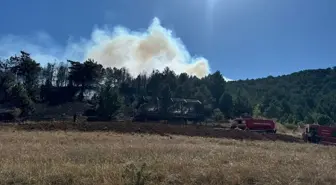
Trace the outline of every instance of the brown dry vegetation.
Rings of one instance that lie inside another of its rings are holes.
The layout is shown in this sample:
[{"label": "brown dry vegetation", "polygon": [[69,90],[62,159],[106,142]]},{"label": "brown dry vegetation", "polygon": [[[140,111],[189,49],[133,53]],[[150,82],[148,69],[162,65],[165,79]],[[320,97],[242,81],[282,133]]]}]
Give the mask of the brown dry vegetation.
[{"label": "brown dry vegetation", "polygon": [[84,131],[111,131],[121,133],[133,133],[156,134],[163,136],[170,134],[174,135],[197,136],[203,137],[222,138],[232,139],[247,140],[266,140],[291,142],[295,142],[299,143],[304,141],[297,135],[289,134],[284,132],[284,129],[282,129],[282,133],[274,134],[267,133],[259,134],[254,132],[238,130],[228,130],[224,128],[213,127],[209,126],[193,125],[181,125],[166,124],[155,122],[149,122],[84,122],[86,121],[76,123],[70,122],[63,122],[59,121],[51,122],[43,122],[32,122],[23,124],[15,125],[9,125],[10,127],[14,127],[21,130],[27,130],[31,131],[34,130],[51,131],[60,130],[64,130],[71,131],[69,130]]},{"label": "brown dry vegetation", "polygon": [[2,129],[0,133],[0,184],[88,184],[92,185],[107,184],[130,185],[136,184],[137,173],[142,165],[146,164],[140,178],[146,178],[144,184],[188,184],[230,184],[234,185],[247,184],[305,184],[316,184],[320,185],[327,184],[336,184],[336,147],[318,146],[309,144],[305,144],[264,141],[239,141],[235,140],[179,136],[166,137],[150,135],[142,135],[120,134],[109,132],[67,132],[15,131],[11,129]]}]

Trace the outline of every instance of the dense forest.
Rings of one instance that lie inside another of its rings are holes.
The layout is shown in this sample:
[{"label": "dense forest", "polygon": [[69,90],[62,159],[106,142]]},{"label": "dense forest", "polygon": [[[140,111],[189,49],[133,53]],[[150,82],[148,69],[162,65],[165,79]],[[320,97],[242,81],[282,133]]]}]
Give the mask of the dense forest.
[{"label": "dense forest", "polygon": [[38,115],[40,105],[46,105],[52,107],[59,105],[80,102],[90,105],[86,113],[90,111],[97,116],[107,119],[113,119],[118,116],[123,118],[130,117],[137,111],[140,97],[159,97],[162,101],[162,107],[169,107],[169,98],[182,98],[199,100],[202,104],[202,113],[207,120],[220,121],[240,116],[244,114],[275,119],[281,123],[293,124],[318,122],[320,124],[334,124],[336,120],[336,67],[326,69],[306,70],[287,75],[249,80],[251,79],[226,82],[219,70],[201,79],[184,73],[178,75],[168,68],[161,72],[155,70],[150,74],[141,74],[136,77],[132,77],[125,68],[105,68],[94,60],[88,60],[83,62],[71,61],[57,63],[49,63],[43,67],[39,62],[46,61],[35,61],[28,53],[21,51],[20,55],[0,60],[0,103],[2,112],[10,113],[15,119],[28,118],[34,115]]}]

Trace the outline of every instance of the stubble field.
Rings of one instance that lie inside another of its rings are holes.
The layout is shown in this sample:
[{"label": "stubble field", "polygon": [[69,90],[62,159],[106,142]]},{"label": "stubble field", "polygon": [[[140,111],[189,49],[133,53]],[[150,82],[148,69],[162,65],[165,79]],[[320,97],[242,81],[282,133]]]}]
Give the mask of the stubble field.
[{"label": "stubble field", "polygon": [[119,134],[111,132],[99,132],[29,131],[20,131],[9,129],[1,129],[0,134],[0,184],[61,184],[65,185],[76,184],[87,184],[98,185],[102,184],[129,185],[152,184],[175,185],[184,184],[189,185],[196,184],[211,185],[227,184],[238,185],[267,184],[271,185],[280,184],[286,185],[293,184],[314,184],[319,185],[328,184],[332,185],[336,184],[336,147],[318,146],[310,144],[289,143],[269,141],[239,141],[235,140],[180,136],[163,136],[140,134]]}]

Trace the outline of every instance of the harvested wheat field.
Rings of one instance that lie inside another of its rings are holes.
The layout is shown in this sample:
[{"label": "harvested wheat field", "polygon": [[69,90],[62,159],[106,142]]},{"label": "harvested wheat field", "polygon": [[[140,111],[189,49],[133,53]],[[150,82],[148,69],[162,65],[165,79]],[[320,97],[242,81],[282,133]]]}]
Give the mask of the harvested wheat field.
[{"label": "harvested wheat field", "polygon": [[[329,184],[336,184],[336,147],[318,146],[309,144],[305,144],[264,141],[239,141],[235,140],[179,136],[168,137],[149,135],[118,134],[110,132],[68,132],[16,131],[10,130],[0,130],[0,184],[61,184],[65,185],[76,184],[88,184],[92,185],[107,184],[125,185],[170,184],[176,185],[183,184],[189,185],[194,184],[212,185],[227,184],[237,185],[246,184],[285,184],[314,184],[318,185]],[[141,182],[136,182],[138,177]]]}]

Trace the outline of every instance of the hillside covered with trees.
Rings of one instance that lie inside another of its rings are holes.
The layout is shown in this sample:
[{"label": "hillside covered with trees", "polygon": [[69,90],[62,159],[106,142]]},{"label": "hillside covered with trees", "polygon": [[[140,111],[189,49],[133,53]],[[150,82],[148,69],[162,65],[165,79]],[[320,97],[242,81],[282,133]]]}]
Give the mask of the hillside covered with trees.
[{"label": "hillside covered with trees", "polygon": [[[108,120],[121,115],[125,118],[131,117],[138,108],[139,97],[158,97],[162,99],[162,107],[169,107],[169,98],[177,98],[196,99],[202,102],[203,107],[202,111],[206,119],[218,121],[239,116],[246,113],[258,117],[276,118],[280,123],[288,123],[292,124],[317,122],[321,124],[332,124],[336,122],[336,67],[326,69],[306,70],[287,75],[257,79],[225,82],[219,70],[201,79],[183,73],[178,75],[167,67],[163,72],[155,71],[148,75],[143,74],[133,78],[125,68],[106,68],[91,59],[84,62],[70,61],[54,64],[49,63],[43,68],[39,62],[46,61],[35,61],[29,54],[22,51],[20,55],[1,60],[0,65],[0,103],[2,112],[8,112],[16,118],[29,118],[35,115],[41,115],[39,108],[42,105],[50,107],[67,104],[74,105],[79,102],[89,105],[86,111]],[[2,114],[2,118],[7,117]]]}]

